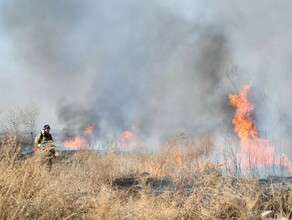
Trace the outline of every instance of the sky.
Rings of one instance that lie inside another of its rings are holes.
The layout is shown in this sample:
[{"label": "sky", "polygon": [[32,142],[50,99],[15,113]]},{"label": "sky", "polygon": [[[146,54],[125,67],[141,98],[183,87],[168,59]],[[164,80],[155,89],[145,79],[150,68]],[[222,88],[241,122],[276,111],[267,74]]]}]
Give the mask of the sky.
[{"label": "sky", "polygon": [[3,112],[10,104],[19,105],[34,103],[40,107],[39,125],[48,124],[57,129],[63,129],[68,135],[80,133],[88,124],[95,124],[97,137],[138,128],[144,137],[155,142],[173,135],[182,130],[197,133],[230,132],[233,128],[231,122],[234,112],[228,103],[228,93],[238,93],[244,84],[251,84],[252,88],[251,98],[255,105],[254,117],[257,122],[259,131],[267,136],[281,137],[290,134],[292,118],[290,91],[292,81],[291,68],[292,47],[291,14],[292,2],[288,0],[277,1],[273,0],[258,1],[244,0],[151,0],[147,1],[127,0],[123,1],[111,0],[85,1],[69,0],[26,0],[0,0],[0,85],[1,99],[0,108]]}]

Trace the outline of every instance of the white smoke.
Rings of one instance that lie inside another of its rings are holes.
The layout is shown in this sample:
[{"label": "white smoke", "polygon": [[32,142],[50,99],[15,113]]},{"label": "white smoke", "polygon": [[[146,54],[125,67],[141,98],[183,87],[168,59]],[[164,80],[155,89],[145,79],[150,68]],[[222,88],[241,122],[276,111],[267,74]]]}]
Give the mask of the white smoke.
[{"label": "white smoke", "polygon": [[211,132],[231,129],[232,108],[228,106],[227,93],[238,92],[244,84],[251,83],[253,91],[252,97],[256,104],[255,114],[261,132],[267,134],[282,134],[287,130],[292,119],[290,108],[292,106],[289,95],[291,78],[289,74],[291,63],[291,32],[289,28],[292,16],[290,12],[291,1],[225,1],[205,0],[197,1],[185,0],[115,1],[59,1],[55,0],[37,1],[2,0],[0,8],[1,27],[4,43],[0,44],[5,62],[1,61],[1,91],[11,94],[9,98],[5,97],[4,102],[21,102],[34,101],[42,108],[41,122],[64,127],[69,134],[83,128],[89,123],[95,123],[99,135],[112,131],[121,131],[133,127],[139,127],[145,136],[158,138],[170,136],[181,130],[188,130],[192,132]]}]

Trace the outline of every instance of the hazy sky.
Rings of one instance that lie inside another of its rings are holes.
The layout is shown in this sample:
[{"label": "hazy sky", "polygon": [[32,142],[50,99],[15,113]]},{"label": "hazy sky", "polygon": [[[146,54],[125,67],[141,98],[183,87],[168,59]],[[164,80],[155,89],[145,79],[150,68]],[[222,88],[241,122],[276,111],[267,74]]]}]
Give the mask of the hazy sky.
[{"label": "hazy sky", "polygon": [[282,133],[291,127],[292,118],[290,93],[291,83],[292,32],[290,28],[292,23],[292,2],[288,0],[277,1],[273,0],[258,1],[244,0],[151,0],[147,1],[127,0],[123,1],[111,0],[88,1],[70,0],[26,0],[0,0],[0,67],[1,109],[5,109],[8,104],[24,104],[33,102],[40,106],[41,112],[39,125],[50,124],[56,128],[63,128],[72,133],[77,132],[89,123],[94,123],[99,135],[110,132],[120,131],[138,126],[147,137],[158,138],[174,134],[183,129],[193,132],[210,132],[230,129],[233,110],[228,104],[227,94],[238,92],[245,83],[252,83],[252,98],[257,108],[254,115],[258,122],[258,127],[268,133]]}]

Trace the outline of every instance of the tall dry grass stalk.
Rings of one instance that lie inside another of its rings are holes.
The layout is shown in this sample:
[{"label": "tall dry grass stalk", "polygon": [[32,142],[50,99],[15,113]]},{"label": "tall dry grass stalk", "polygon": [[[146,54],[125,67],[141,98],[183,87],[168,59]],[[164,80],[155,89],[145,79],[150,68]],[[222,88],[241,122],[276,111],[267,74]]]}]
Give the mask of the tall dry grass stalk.
[{"label": "tall dry grass stalk", "polygon": [[0,155],[0,219],[261,219],[261,213],[266,210],[274,211],[276,218],[292,218],[292,197],[291,188],[270,184],[261,184],[257,179],[251,178],[238,179],[221,171],[220,165],[210,163],[206,158],[212,144],[210,139],[187,140],[182,137],[172,139],[159,153],[122,153],[110,152],[101,155],[97,152],[80,151],[68,156],[55,159],[51,172],[42,167],[36,157],[18,158],[18,152],[19,144],[13,135],[1,138]]}]

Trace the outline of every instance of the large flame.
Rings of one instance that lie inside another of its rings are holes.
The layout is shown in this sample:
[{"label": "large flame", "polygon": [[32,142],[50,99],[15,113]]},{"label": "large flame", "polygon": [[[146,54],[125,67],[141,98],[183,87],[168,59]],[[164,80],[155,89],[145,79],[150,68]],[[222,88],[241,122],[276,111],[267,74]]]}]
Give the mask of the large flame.
[{"label": "large flame", "polygon": [[269,143],[269,141],[264,139],[260,139],[254,122],[251,117],[251,113],[254,107],[250,102],[248,97],[250,89],[249,85],[244,86],[239,95],[229,95],[229,101],[232,106],[236,108],[236,112],[232,121],[235,127],[234,129],[240,139],[241,147],[240,159],[243,166],[247,166],[251,167],[258,166],[263,166],[278,165],[282,166],[287,167],[289,171],[292,171],[292,163],[287,156],[283,155],[280,157],[276,154],[275,147]]},{"label": "large flame", "polygon": [[89,145],[86,139],[86,137],[92,134],[94,130],[94,126],[92,125],[88,125],[85,130],[83,134],[84,135],[79,135],[72,138],[62,143],[63,146],[67,148],[74,149],[88,149],[89,147]]}]

